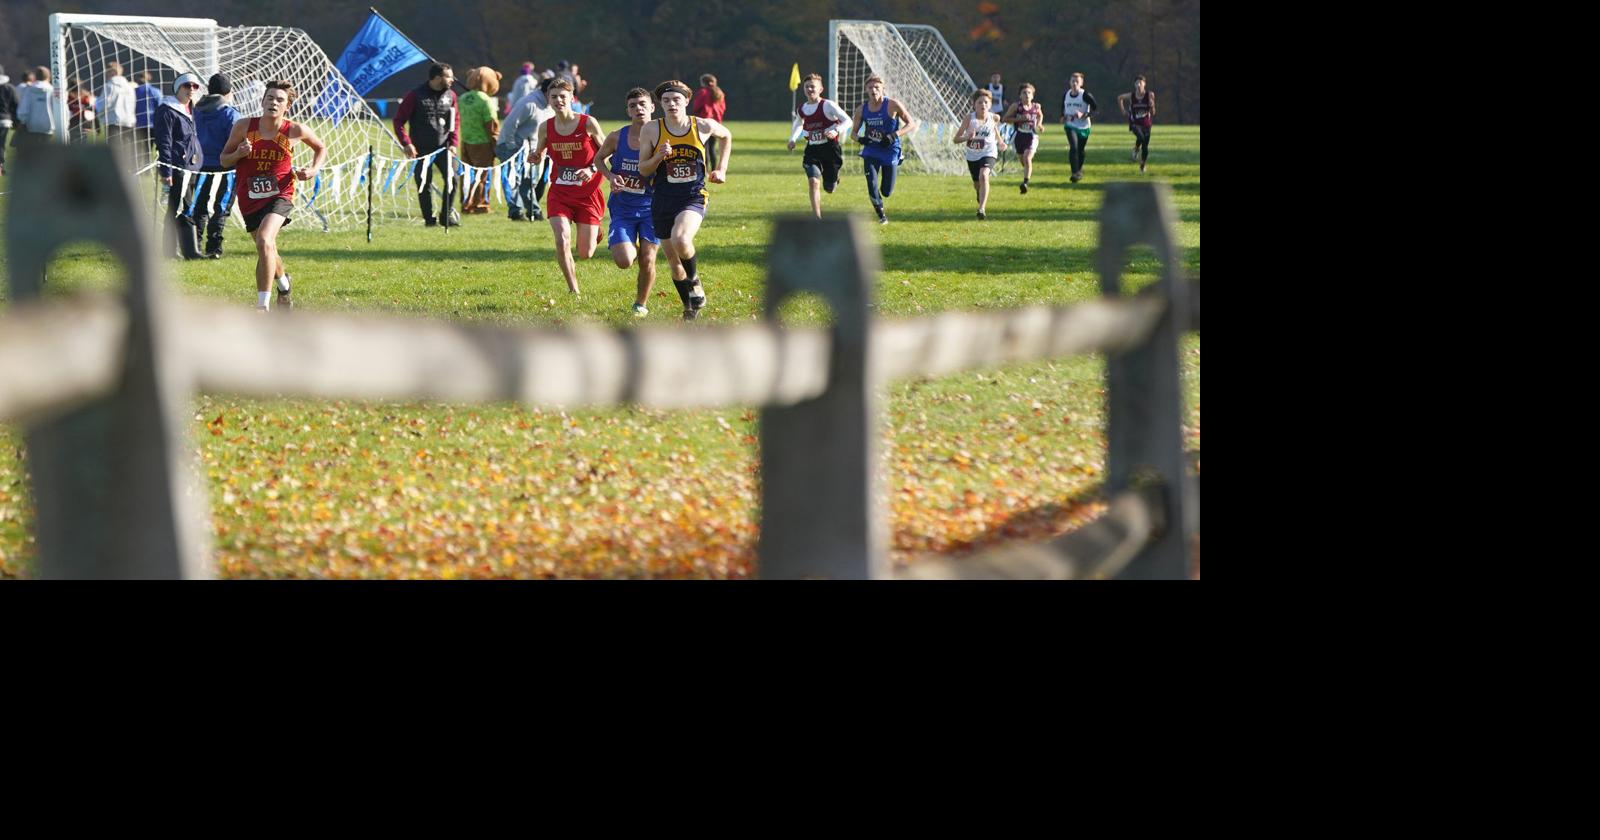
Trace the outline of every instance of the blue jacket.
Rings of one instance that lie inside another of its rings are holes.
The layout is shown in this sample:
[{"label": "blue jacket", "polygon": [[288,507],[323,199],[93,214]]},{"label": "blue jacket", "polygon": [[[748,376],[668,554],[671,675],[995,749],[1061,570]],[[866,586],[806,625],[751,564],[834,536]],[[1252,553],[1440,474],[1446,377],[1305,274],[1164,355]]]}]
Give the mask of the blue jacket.
[{"label": "blue jacket", "polygon": [[166,97],[156,113],[153,134],[160,162],[169,166],[191,171],[199,171],[202,165],[203,155],[194,119],[175,97]]},{"label": "blue jacket", "polygon": [[193,117],[203,154],[203,166],[220,168],[220,154],[225,146],[233,125],[239,118],[239,112],[229,104],[224,103],[220,95],[208,95],[201,99],[195,108]]},{"label": "blue jacket", "polygon": [[146,83],[138,86],[136,90],[136,126],[140,128],[153,128],[155,113],[163,97],[159,88],[154,85]]}]

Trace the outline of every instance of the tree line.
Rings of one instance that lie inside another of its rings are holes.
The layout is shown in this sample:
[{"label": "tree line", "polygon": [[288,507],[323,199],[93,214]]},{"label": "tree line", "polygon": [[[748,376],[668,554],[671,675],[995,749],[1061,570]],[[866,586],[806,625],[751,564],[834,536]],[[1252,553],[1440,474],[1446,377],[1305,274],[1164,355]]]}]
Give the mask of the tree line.
[{"label": "tree line", "polygon": [[[1104,107],[1115,109],[1114,96],[1130,88],[1133,75],[1143,73],[1158,96],[1159,123],[1200,123],[1199,0],[998,0],[949,4],[912,0],[865,0],[851,3],[744,0],[601,0],[577,5],[504,0],[480,0],[457,8],[432,0],[376,0],[380,12],[437,59],[452,64],[461,78],[469,66],[487,65],[504,72],[508,86],[525,59],[544,69],[563,59],[579,63],[589,85],[582,99],[599,103],[599,115],[619,115],[624,94],[631,87],[678,77],[697,87],[701,73],[714,73],[728,96],[728,119],[770,120],[788,117],[791,99],[788,83],[791,65],[827,76],[827,21],[834,18],[868,18],[937,26],[978,85],[1002,72],[1009,100],[1022,82],[1033,82],[1052,117],[1070,73],[1081,70]],[[9,0],[0,6],[0,63],[16,82],[25,66],[48,64],[47,16],[54,11],[211,18],[223,25],[276,25],[302,28],[335,60],[368,14],[366,6],[314,0],[163,0],[155,10],[149,0]],[[421,66],[402,71],[368,95],[395,98],[422,81]]]}]

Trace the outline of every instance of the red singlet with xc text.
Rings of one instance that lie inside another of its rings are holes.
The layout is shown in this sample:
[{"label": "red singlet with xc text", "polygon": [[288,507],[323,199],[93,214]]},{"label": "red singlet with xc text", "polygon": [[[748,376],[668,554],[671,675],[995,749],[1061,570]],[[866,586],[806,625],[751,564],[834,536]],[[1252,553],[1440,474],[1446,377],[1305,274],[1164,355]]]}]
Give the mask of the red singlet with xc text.
[{"label": "red singlet with xc text", "polygon": [[247,218],[278,198],[293,202],[295,181],[292,169],[291,141],[287,135],[293,124],[288,119],[281,122],[275,137],[265,141],[260,137],[260,117],[250,119],[246,135],[252,146],[250,154],[236,165],[236,191],[241,213]]}]

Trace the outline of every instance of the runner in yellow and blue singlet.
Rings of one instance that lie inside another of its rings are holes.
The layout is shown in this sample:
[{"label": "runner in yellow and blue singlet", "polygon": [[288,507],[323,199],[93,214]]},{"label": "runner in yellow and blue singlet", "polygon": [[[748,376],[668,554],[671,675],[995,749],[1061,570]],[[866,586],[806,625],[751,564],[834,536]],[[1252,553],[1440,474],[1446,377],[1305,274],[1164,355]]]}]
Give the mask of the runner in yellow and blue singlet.
[{"label": "runner in yellow and blue singlet", "polygon": [[[698,272],[694,240],[706,213],[707,199],[706,182],[724,184],[731,151],[732,135],[719,121],[687,115],[686,108],[692,92],[684,82],[672,79],[657,86],[655,93],[665,116],[645,125],[640,134],[639,173],[645,177],[653,177],[652,216],[655,229],[671,266],[674,284],[684,305],[683,320],[695,320],[707,301]],[[708,166],[703,138],[716,138],[721,159]]]}]

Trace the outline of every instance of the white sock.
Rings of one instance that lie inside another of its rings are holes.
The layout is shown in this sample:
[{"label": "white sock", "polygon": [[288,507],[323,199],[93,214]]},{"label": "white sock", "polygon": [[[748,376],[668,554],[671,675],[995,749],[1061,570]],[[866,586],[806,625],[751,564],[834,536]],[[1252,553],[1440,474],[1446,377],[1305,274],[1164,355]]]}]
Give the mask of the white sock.
[{"label": "white sock", "polygon": [[290,276],[286,274],[277,278],[277,285],[279,290],[283,292],[290,292]]},{"label": "white sock", "polygon": [[269,308],[269,297],[270,293],[265,291],[261,292],[258,292],[258,301],[257,308]]}]

